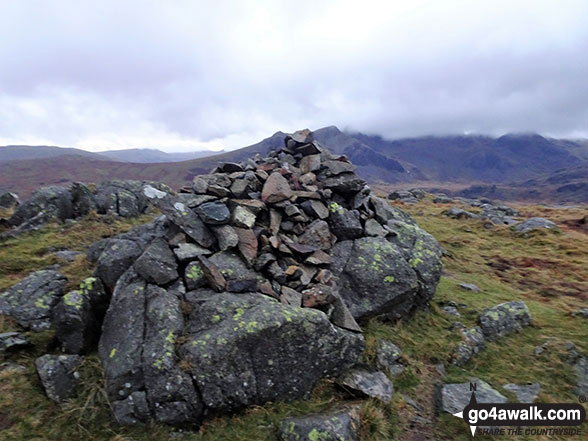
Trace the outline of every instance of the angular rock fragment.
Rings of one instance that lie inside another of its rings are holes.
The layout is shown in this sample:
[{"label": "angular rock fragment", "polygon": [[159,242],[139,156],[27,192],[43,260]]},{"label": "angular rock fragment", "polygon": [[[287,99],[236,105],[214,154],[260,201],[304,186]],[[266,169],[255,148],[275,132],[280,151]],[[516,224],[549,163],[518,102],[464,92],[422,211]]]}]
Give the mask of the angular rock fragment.
[{"label": "angular rock fragment", "polygon": [[502,337],[517,331],[530,324],[532,318],[529,310],[525,303],[521,301],[506,302],[485,310],[479,317],[479,321],[480,327],[485,337],[489,339],[494,339]]},{"label": "angular rock fragment", "polygon": [[36,369],[46,393],[49,398],[58,403],[63,403],[65,400],[74,396],[79,380],[79,374],[76,370],[82,359],[77,355],[52,355],[48,354],[36,359],[35,363]]},{"label": "angular rock fragment", "polygon": [[375,371],[363,368],[354,368],[347,371],[336,380],[336,384],[355,394],[372,398],[376,398],[386,403],[390,402],[394,391],[394,387],[386,375],[380,371]]}]

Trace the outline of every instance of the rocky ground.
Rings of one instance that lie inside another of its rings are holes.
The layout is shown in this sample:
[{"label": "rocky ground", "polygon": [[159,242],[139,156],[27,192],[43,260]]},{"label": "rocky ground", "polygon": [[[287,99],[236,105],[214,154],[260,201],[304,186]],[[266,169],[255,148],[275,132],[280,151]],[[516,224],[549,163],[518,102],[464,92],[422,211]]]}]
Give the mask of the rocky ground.
[{"label": "rocky ground", "polygon": [[[469,439],[466,425],[449,414],[463,402],[468,382],[475,377],[491,400],[548,402],[575,401],[587,391],[586,337],[588,333],[585,306],[588,283],[584,208],[503,207],[490,201],[457,200],[418,192],[395,195],[386,202],[369,193],[344,158],[329,155],[305,138],[294,138],[281,155],[252,159],[250,163],[225,165],[176,195],[144,182],[133,192],[137,218],[123,215],[117,202],[98,215],[70,216],[72,220],[6,236],[0,249],[0,304],[3,313],[0,343],[4,360],[0,373],[0,429],[5,439],[160,439],[213,440],[332,439],[366,440]],[[167,217],[124,233],[162,212]],[[445,269],[437,287],[441,252]],[[107,313],[101,333],[97,324]]]}]

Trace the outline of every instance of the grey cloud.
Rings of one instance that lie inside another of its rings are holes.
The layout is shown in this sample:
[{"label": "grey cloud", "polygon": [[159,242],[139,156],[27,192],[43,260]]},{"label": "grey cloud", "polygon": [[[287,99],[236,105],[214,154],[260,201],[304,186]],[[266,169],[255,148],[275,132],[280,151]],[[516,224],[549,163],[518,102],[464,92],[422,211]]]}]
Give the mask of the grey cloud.
[{"label": "grey cloud", "polygon": [[575,1],[547,2],[436,2],[276,2],[244,1],[196,2],[179,0],[172,2],[113,2],[56,1],[2,2],[0,14],[0,143],[38,140],[54,144],[98,148],[154,146],[173,151],[214,146],[239,147],[275,131],[332,125],[394,137],[433,134],[472,132],[499,134],[510,131],[535,131],[556,136],[588,135],[588,58],[588,30],[582,21],[588,14],[588,3]]}]

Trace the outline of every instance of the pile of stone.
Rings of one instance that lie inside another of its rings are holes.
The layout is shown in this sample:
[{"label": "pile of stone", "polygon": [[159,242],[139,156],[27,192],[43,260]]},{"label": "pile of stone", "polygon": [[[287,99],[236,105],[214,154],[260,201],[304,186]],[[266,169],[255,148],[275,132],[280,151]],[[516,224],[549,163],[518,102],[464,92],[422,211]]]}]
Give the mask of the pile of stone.
[{"label": "pile of stone", "polygon": [[[330,154],[315,141],[308,129],[286,137],[283,149],[264,158],[258,155],[241,163],[223,163],[209,174],[195,177],[192,186],[174,194],[153,185],[142,185],[142,196],[163,213],[153,222],[115,237],[99,241],[90,247],[87,258],[96,265],[95,278],[84,281],[79,289],[64,295],[62,281],[56,291],[39,288],[32,298],[43,299],[43,312],[36,308],[42,301],[26,303],[30,312],[20,321],[32,327],[36,317],[41,329],[52,323],[63,351],[72,354],[41,365],[57,366],[79,363],[78,354],[84,354],[98,338],[98,352],[105,371],[107,391],[115,419],[122,424],[157,422],[170,424],[199,423],[208,415],[229,412],[270,401],[305,397],[319,379],[347,373],[345,387],[369,396],[363,378],[386,376],[361,371],[348,375],[364,350],[361,320],[376,316],[396,320],[429,303],[440,278],[442,250],[433,237],[419,228],[405,212],[374,196],[345,157]],[[399,350],[393,349],[381,366],[395,373],[403,371]],[[11,314],[18,313],[18,289],[0,295]],[[391,384],[378,386],[387,401],[392,392]],[[97,330],[106,309],[101,331]]]},{"label": "pile of stone", "polygon": [[54,220],[63,221],[77,219],[88,214],[93,210],[100,214],[112,213],[122,217],[135,217],[145,212],[149,206],[147,198],[143,194],[142,189],[147,183],[161,190],[172,191],[164,184],[147,181],[119,180],[104,181],[95,188],[79,183],[73,183],[70,187],[56,186],[43,187],[35,191],[28,200],[21,204],[16,196],[9,193],[2,195],[0,199],[8,204],[12,201],[11,208],[16,208],[13,215],[4,222],[12,229],[1,234],[0,238],[13,237],[21,233],[37,229]]}]

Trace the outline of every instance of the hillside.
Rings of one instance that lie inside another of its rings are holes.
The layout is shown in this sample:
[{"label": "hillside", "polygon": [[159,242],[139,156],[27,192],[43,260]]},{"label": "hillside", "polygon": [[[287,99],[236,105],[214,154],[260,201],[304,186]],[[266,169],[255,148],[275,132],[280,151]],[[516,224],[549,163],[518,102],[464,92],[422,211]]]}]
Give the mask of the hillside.
[{"label": "hillside", "polygon": [[[345,155],[357,166],[358,174],[372,184],[391,185],[398,187],[422,186],[451,192],[454,187],[470,187],[462,194],[470,196],[483,196],[506,200],[549,201],[586,201],[584,189],[588,186],[588,175],[583,172],[588,165],[588,148],[585,141],[557,140],[534,134],[508,135],[497,138],[481,136],[452,136],[411,138],[391,140],[359,133],[351,134],[342,132],[334,125],[314,131],[315,138],[332,152]],[[181,162],[150,162],[162,157],[157,151],[141,151],[146,163],[118,162],[132,158],[130,151],[112,153],[119,161],[105,160],[101,155],[72,149],[43,148],[44,160],[24,159],[34,153],[29,149],[20,150],[0,148],[0,191],[14,191],[24,198],[34,189],[43,185],[62,184],[74,181],[95,182],[107,179],[140,179],[161,181],[175,188],[188,184],[195,175],[207,173],[221,161],[239,162],[257,153],[264,155],[272,149],[281,147],[284,133],[278,132],[258,143],[236,150]],[[9,163],[1,160],[2,156],[13,159]],[[171,161],[180,157],[167,157]],[[63,151],[73,153],[64,156]]]},{"label": "hillside", "polygon": [[[407,367],[401,375],[394,377],[395,394],[389,405],[370,400],[362,406],[362,441],[375,441],[429,439],[465,441],[472,438],[464,422],[447,414],[438,415],[434,408],[434,390],[437,383],[467,382],[473,377],[483,379],[511,400],[515,394],[503,387],[507,383],[523,384],[536,382],[541,385],[538,402],[577,402],[577,396],[571,391],[575,373],[567,361],[567,342],[573,342],[579,352],[587,352],[588,320],[570,314],[584,306],[588,280],[585,273],[588,238],[585,232],[568,227],[566,221],[584,216],[584,209],[548,209],[537,206],[520,206],[524,217],[540,215],[555,220],[561,232],[538,232],[527,238],[515,235],[508,227],[485,229],[482,221],[447,219],[440,214],[450,206],[434,204],[427,198],[416,205],[406,207],[421,226],[434,235],[447,252],[444,258],[444,274],[430,309],[420,312],[411,319],[393,325],[371,319],[365,329],[368,359],[374,359],[378,340],[391,338],[402,350],[402,361]],[[2,435],[5,440],[35,439],[44,440],[68,439],[162,441],[178,438],[188,441],[276,440],[276,431],[283,418],[321,411],[349,401],[346,395],[330,381],[320,382],[308,399],[257,406],[245,412],[209,420],[198,431],[189,427],[178,430],[158,424],[132,428],[117,426],[111,419],[101,367],[96,354],[90,354],[82,367],[82,393],[60,408],[45,397],[32,361],[52,347],[52,332],[28,335],[35,347],[9,356],[6,361],[26,367],[5,369],[1,373],[0,412],[3,416]],[[47,229],[4,242],[0,252],[0,291],[32,271],[60,262],[72,288],[91,273],[91,265],[82,255],[70,264],[56,259],[53,249],[82,250],[95,240],[125,231],[139,221],[123,220],[105,223],[105,219],[91,217],[68,225],[51,225]],[[474,326],[479,312],[498,303],[511,300],[525,300],[533,316],[533,325],[505,338],[488,343],[486,349],[464,366],[445,364],[445,377],[437,366],[448,358],[458,340],[457,334],[448,329],[458,320],[468,327]],[[19,329],[6,317],[1,323],[1,332]],[[461,288],[459,283],[474,283],[482,290],[478,293]],[[443,311],[449,305],[456,305],[461,317],[457,318]],[[548,439],[564,440],[570,438],[534,436],[521,439],[544,441]],[[513,439],[505,436],[491,438],[500,441]]]},{"label": "hillside", "polygon": [[386,140],[380,137],[353,133],[353,137],[372,147],[375,151],[388,154],[397,158],[414,164],[433,181],[505,183],[530,179],[564,168],[575,167],[585,160],[576,156],[570,151],[560,145],[560,141],[551,140],[536,134],[507,135],[497,138],[482,136],[455,136],[410,138],[395,140]]},{"label": "hillside", "polygon": [[99,155],[111,160],[127,162],[144,163],[180,162],[215,155],[220,153],[208,150],[206,151],[182,152],[170,153],[155,149],[137,149],[112,150],[97,152]]}]

